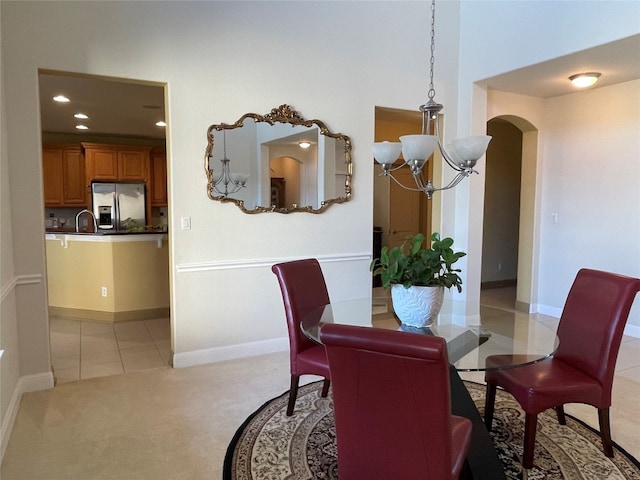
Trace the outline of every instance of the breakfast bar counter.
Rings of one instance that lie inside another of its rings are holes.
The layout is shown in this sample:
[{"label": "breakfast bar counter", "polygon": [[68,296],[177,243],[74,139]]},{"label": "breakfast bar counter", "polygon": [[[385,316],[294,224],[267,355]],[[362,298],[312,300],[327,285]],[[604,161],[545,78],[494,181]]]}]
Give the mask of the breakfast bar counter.
[{"label": "breakfast bar counter", "polygon": [[169,315],[169,270],[167,233],[140,232],[116,234],[63,232],[57,233],[46,232],[47,277],[49,310],[51,315],[100,321],[115,322],[164,317]]}]

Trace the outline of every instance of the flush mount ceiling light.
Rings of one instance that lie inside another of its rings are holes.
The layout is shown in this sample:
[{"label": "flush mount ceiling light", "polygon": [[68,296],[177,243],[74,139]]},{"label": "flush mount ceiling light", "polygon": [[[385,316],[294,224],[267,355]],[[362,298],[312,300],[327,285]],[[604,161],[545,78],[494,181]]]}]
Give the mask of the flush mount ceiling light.
[{"label": "flush mount ceiling light", "polygon": [[159,121],[155,123],[156,126],[161,127],[166,127],[166,123],[163,121]]},{"label": "flush mount ceiling light", "polygon": [[[478,173],[473,168],[480,157],[485,153],[491,137],[486,135],[469,137],[455,140],[448,145],[445,151],[439,129],[438,115],[444,107],[434,100],[435,92],[433,80],[435,59],[435,0],[431,1],[430,60],[430,78],[428,94],[428,102],[420,107],[422,114],[422,134],[416,135],[405,135],[400,137],[400,142],[383,142],[375,143],[373,147],[373,154],[375,159],[381,166],[383,176],[389,176],[404,189],[424,192],[429,200],[434,192],[453,188],[465,178],[474,173]],[[437,146],[447,165],[457,173],[451,182],[446,186],[439,188],[434,187],[431,179],[423,179],[423,168]],[[392,175],[393,171],[406,166],[410,167],[417,188],[404,185]],[[392,168],[401,153],[405,162],[398,167]]]},{"label": "flush mount ceiling light", "polygon": [[74,113],[74,118],[79,119],[86,119],[90,118],[85,114],[81,113],[76,113],[75,115]]},{"label": "flush mount ceiling light", "polygon": [[70,102],[70,99],[67,97],[63,95],[58,95],[53,97],[53,100],[60,103],[65,103]]},{"label": "flush mount ceiling light", "polygon": [[75,127],[75,128],[79,130],[88,130],[88,127],[86,125],[80,124]]},{"label": "flush mount ceiling light", "polygon": [[307,141],[300,141],[299,144],[300,148],[304,149],[308,149],[310,147],[311,143]]},{"label": "flush mount ceiling light", "polygon": [[577,88],[586,88],[591,86],[595,84],[598,80],[602,73],[596,72],[589,72],[587,73],[582,73],[573,75],[568,78]]}]

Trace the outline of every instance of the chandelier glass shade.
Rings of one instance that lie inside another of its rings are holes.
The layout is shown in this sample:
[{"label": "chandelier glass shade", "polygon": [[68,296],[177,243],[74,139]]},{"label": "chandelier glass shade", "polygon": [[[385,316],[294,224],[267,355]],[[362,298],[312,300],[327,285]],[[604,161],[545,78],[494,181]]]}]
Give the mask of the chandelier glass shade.
[{"label": "chandelier glass shade", "polygon": [[[422,114],[422,133],[418,135],[404,135],[399,138],[400,142],[378,142],[373,145],[373,157],[382,167],[382,175],[390,177],[402,187],[408,190],[423,191],[430,200],[434,192],[453,188],[465,178],[474,173],[479,173],[473,169],[485,152],[492,137],[486,135],[474,136],[455,140],[444,147],[440,136],[438,117],[444,106],[434,101],[435,93],[433,81],[435,58],[435,0],[431,1],[431,39],[430,80],[427,103],[419,107]],[[447,165],[457,173],[451,181],[444,187],[436,188],[430,179],[424,179],[423,168],[437,147]],[[392,172],[402,167],[409,167],[416,183],[415,187],[405,186],[393,176]],[[394,168],[393,166],[399,157],[401,152],[404,162]]]},{"label": "chandelier glass shade", "polygon": [[213,157],[209,157],[209,168],[212,172],[213,180],[213,191],[224,197],[238,192],[241,188],[245,187],[249,177],[249,173],[234,173],[230,171],[230,160],[227,156],[226,149],[226,131],[223,129],[223,156],[220,160],[222,167],[219,172],[213,169],[212,163]]}]

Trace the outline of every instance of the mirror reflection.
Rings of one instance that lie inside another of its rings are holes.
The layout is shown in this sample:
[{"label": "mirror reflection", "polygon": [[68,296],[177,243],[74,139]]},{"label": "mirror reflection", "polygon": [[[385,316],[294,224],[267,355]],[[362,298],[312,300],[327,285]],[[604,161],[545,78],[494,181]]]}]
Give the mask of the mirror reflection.
[{"label": "mirror reflection", "polygon": [[211,125],[207,133],[208,143],[205,154],[205,168],[208,180],[207,193],[212,200],[235,203],[244,213],[260,213],[271,212],[284,213],[299,212],[320,213],[333,204],[346,202],[351,196],[352,163],[350,138],[344,134],[330,132],[321,120],[305,120],[288,105],[282,105],[265,115],[250,113],[243,115],[236,123]]}]

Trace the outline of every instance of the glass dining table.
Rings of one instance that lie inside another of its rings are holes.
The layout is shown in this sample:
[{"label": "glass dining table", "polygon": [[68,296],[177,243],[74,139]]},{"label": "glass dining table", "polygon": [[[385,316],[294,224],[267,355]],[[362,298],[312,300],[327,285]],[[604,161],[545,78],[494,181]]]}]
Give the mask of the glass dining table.
[{"label": "glass dining table", "polygon": [[[375,297],[362,299],[333,302],[311,311],[302,319],[300,327],[306,336],[320,344],[321,327],[328,323],[335,323],[397,330],[426,335],[436,335],[446,338],[450,365],[450,377],[452,414],[469,418],[473,424],[470,447],[460,480],[506,480],[503,467],[490,435],[474,402],[460,377],[460,371],[482,371],[494,368],[513,368],[547,358],[555,352],[559,342],[554,330],[534,320],[530,320],[527,314],[504,310],[482,305],[446,300],[436,321],[429,327],[419,328],[403,326],[394,315],[391,299],[386,297]],[[491,363],[491,355],[502,355],[510,360],[497,366]]]},{"label": "glass dining table", "polygon": [[[421,328],[402,325],[394,314],[390,298],[374,297],[373,301],[369,298],[333,302],[311,311],[302,319],[301,326],[303,334],[320,344],[320,330],[324,324],[335,323],[398,330],[411,333],[440,336],[446,339],[450,364],[458,371],[481,371],[496,368],[509,368],[539,361],[552,355],[558,346],[558,339],[554,330],[539,322],[532,320],[526,314],[460,301],[446,300],[436,321],[430,326]],[[509,355],[510,362],[493,365],[490,358],[494,355]]]}]

